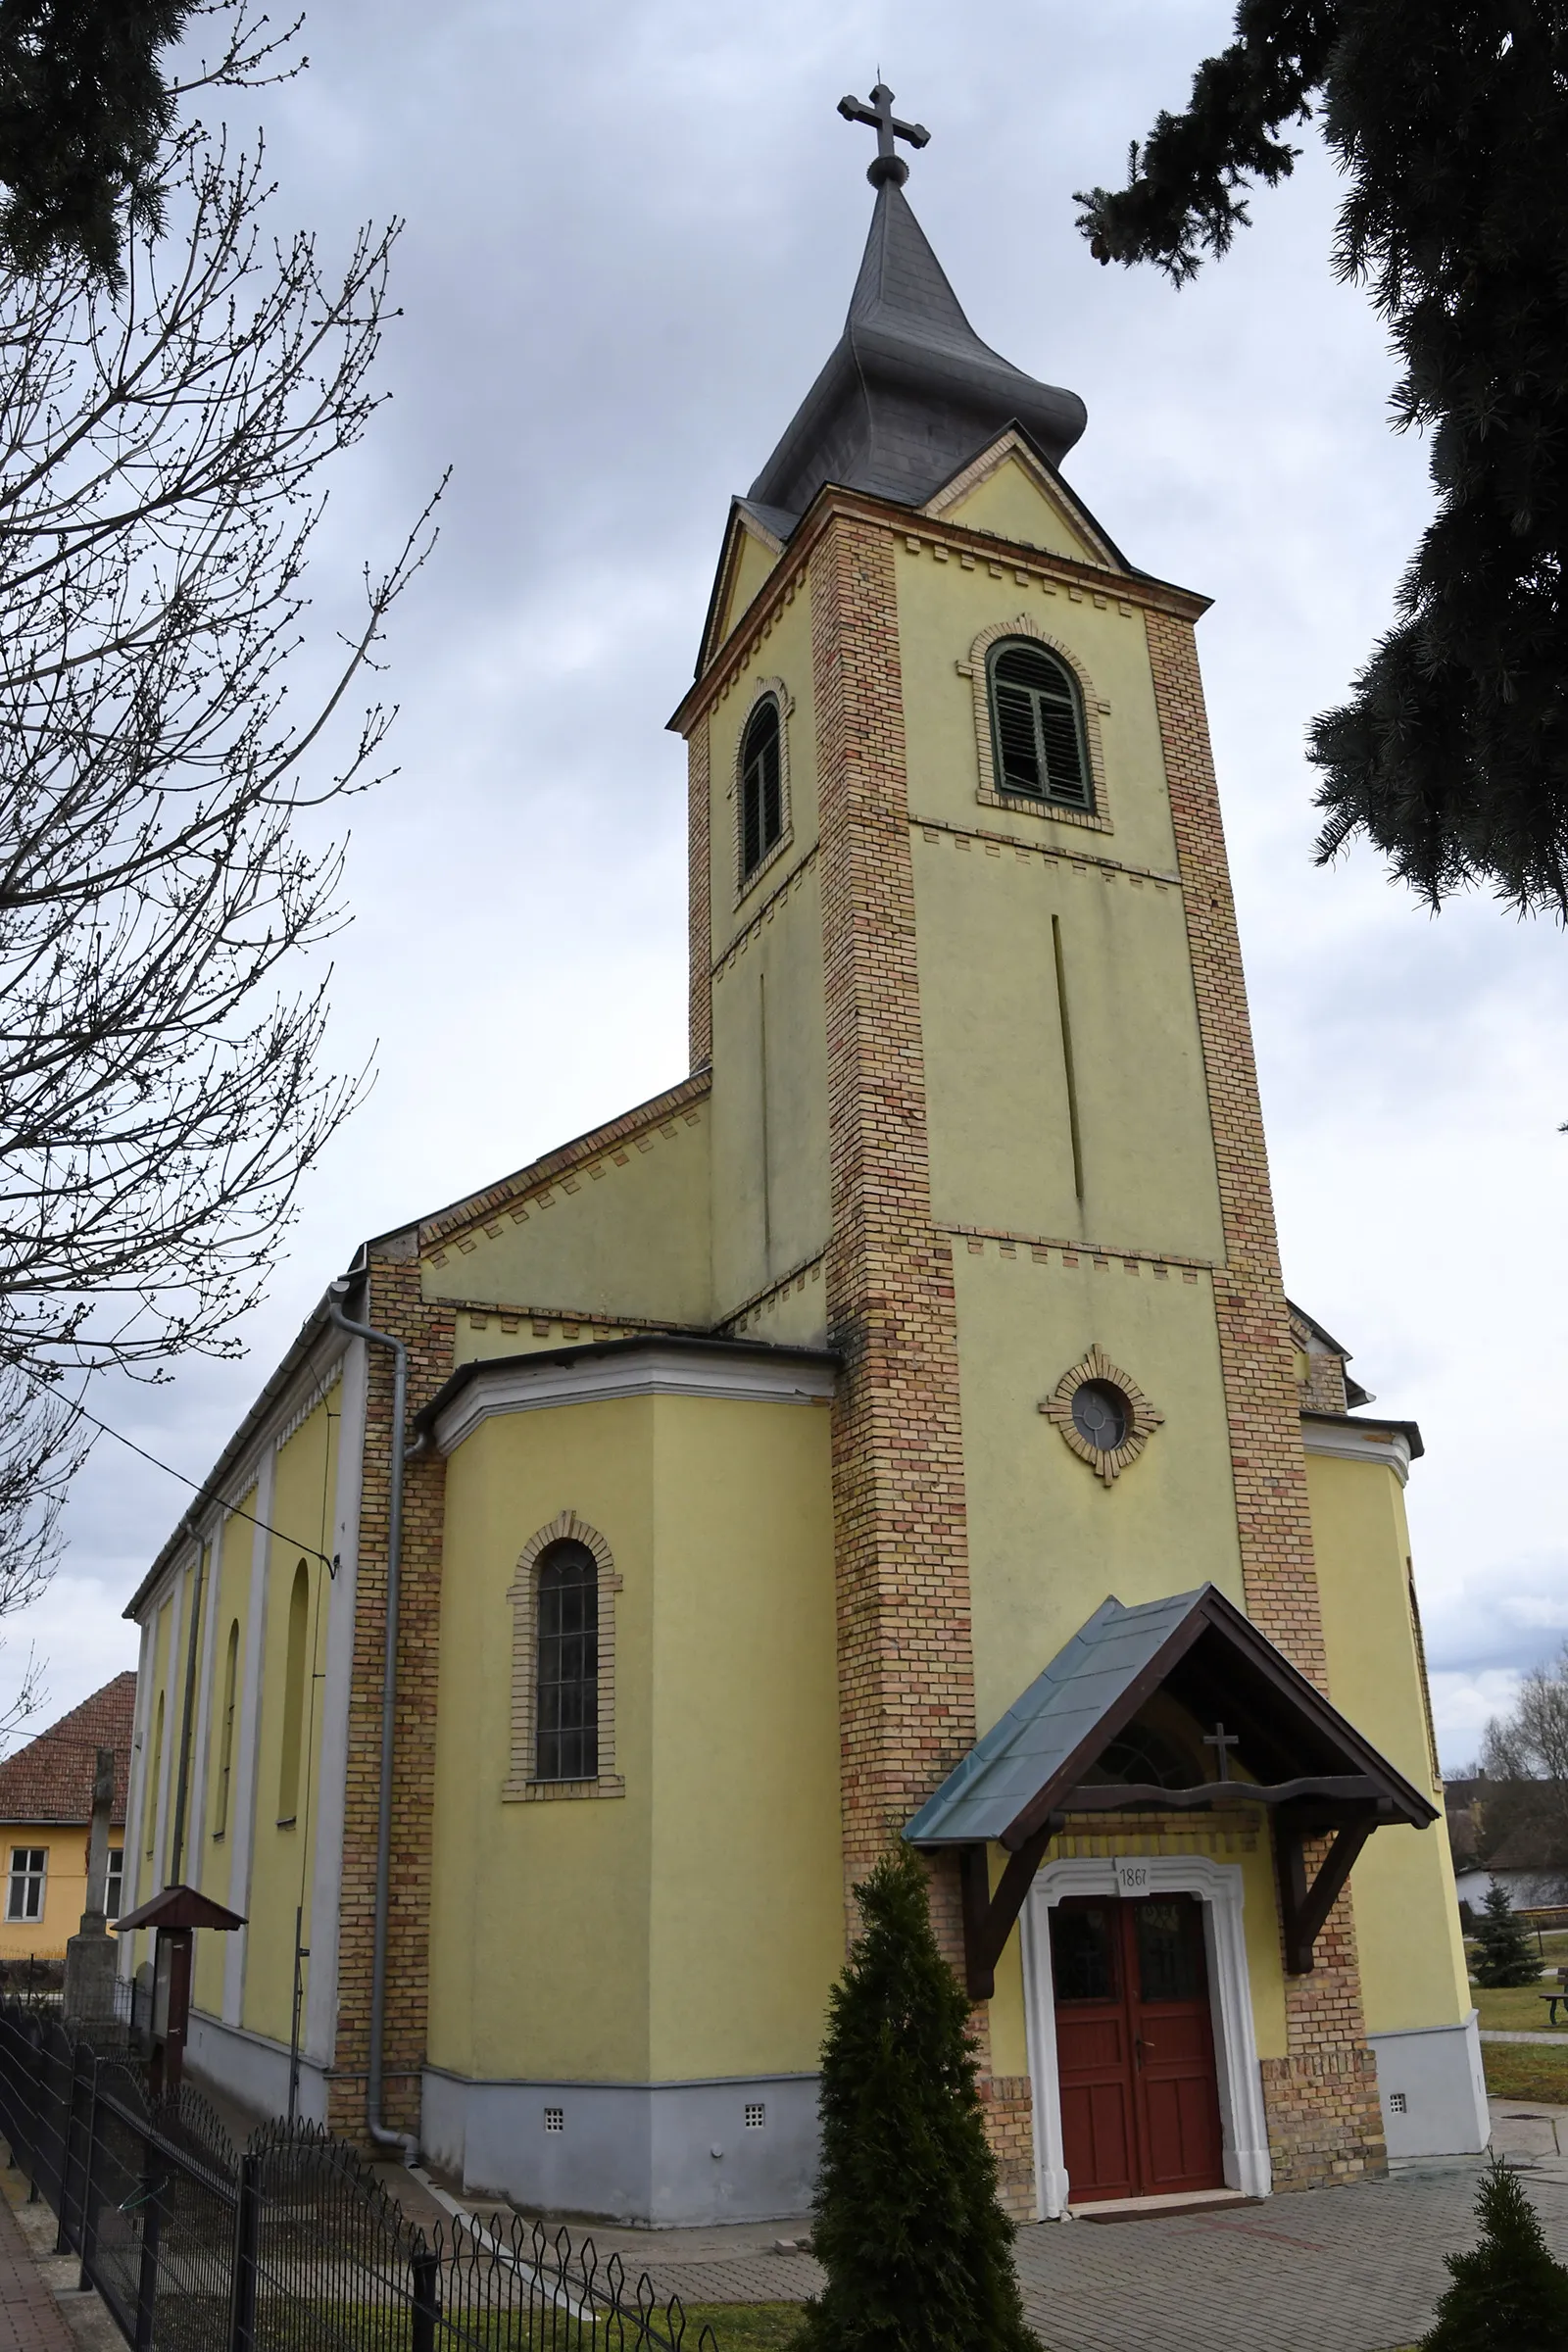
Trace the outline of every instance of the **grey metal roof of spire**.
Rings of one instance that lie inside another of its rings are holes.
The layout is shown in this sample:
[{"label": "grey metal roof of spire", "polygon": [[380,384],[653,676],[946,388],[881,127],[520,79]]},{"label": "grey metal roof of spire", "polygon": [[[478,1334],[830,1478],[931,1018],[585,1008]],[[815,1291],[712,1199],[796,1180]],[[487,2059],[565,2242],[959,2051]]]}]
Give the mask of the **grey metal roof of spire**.
[{"label": "grey metal roof of spire", "polygon": [[798,517],[826,482],[911,506],[920,506],[1011,421],[1020,424],[1054,465],[1059,462],[1084,431],[1088,412],[1076,393],[1041,383],[1001,358],[976,336],[895,177],[879,183],[871,226],[843,335],[749,494],[754,501]]}]

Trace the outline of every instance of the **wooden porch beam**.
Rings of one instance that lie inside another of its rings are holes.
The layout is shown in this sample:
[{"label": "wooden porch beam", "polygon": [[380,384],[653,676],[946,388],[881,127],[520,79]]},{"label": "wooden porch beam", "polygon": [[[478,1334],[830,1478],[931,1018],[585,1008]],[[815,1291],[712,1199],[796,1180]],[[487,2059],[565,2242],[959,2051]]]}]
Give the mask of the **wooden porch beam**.
[{"label": "wooden porch beam", "polygon": [[1047,1848],[1059,1824],[1059,1817],[1052,1816],[1015,1851],[1010,1854],[994,1895],[990,1887],[987,1844],[970,1843],[959,1848],[966,1988],[973,2003],[993,1998],[996,1968]]},{"label": "wooden porch beam", "polygon": [[1298,1976],[1313,1972],[1315,1941],[1359,1854],[1379,1821],[1376,1807],[1372,1807],[1343,1823],[1309,1886],[1305,1877],[1304,1839],[1312,1832],[1305,1824],[1283,1813],[1275,1817],[1275,1854],[1284,1935],[1286,1972]]},{"label": "wooden porch beam", "polygon": [[1119,1810],[1126,1808],[1186,1809],[1258,1804],[1275,1807],[1308,1798],[1359,1804],[1377,1799],[1379,1788],[1367,1775],[1317,1775],[1274,1783],[1232,1781],[1204,1783],[1189,1788],[1171,1789],[1145,1784],[1087,1784],[1071,1789],[1055,1799],[1061,1813]]}]

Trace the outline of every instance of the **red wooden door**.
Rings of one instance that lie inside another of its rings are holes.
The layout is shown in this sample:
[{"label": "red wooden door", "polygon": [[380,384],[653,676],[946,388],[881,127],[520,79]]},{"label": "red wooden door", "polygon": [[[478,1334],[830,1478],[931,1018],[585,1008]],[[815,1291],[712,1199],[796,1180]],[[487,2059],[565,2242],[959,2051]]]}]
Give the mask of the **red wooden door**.
[{"label": "red wooden door", "polygon": [[1133,1900],[1072,1898],[1052,1910],[1051,1929],[1064,2155],[1073,2201],[1186,2192],[1223,2185],[1222,2147],[1200,1909],[1190,1895]]},{"label": "red wooden door", "polygon": [[1069,1898],[1050,1912],[1063,2144],[1072,2198],[1125,2197],[1140,2193],[1141,2170],[1134,2094],[1133,2031],[1125,1995],[1124,1936],[1118,1900]]}]

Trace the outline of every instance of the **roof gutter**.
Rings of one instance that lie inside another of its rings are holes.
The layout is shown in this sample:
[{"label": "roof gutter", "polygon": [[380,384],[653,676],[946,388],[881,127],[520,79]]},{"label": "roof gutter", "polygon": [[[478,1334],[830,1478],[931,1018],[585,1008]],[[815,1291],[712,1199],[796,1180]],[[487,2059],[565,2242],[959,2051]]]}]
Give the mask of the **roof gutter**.
[{"label": "roof gutter", "polygon": [[379,2146],[398,2149],[410,2165],[417,2160],[417,2137],[389,2128],[383,2120],[384,2038],[389,1906],[390,1847],[398,1629],[399,1622],[408,1373],[408,1348],[402,1339],[348,1317],[341,1302],[351,1284],[345,1277],[330,1286],[326,1300],[330,1321],[347,1334],[393,1351],[394,1385],[389,1475],[387,1576],[373,1921],[371,2010],[367,2093],[367,2128],[371,2141]]}]

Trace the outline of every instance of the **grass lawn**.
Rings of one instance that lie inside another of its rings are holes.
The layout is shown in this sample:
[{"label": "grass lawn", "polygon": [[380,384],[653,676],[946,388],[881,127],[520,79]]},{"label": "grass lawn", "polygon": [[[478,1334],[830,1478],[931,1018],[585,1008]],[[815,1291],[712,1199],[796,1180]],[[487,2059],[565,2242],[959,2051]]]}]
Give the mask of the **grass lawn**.
[{"label": "grass lawn", "polygon": [[[1568,1965],[1568,1930],[1542,1931],[1538,1936],[1534,1930],[1527,1930],[1533,1949],[1538,1949],[1541,1965],[1546,1969]],[[1469,1958],[1473,1959],[1479,1947],[1474,1936],[1464,1937],[1464,1947]]]},{"label": "grass lawn", "polygon": [[1483,2043],[1482,2052],[1487,2088],[1493,2097],[1525,2100],[1568,2107],[1568,2050],[1544,2045]]},{"label": "grass lawn", "polygon": [[790,2343],[801,2323],[802,2305],[781,2302],[762,2304],[687,2304],[684,2347],[693,2352],[704,2324],[711,2328],[720,2352],[779,2352]]},{"label": "grass lawn", "polygon": [[1482,2029],[1516,2031],[1556,2031],[1568,2046],[1568,2026],[1560,2024],[1556,2029],[1547,2028],[1548,2008],[1537,1989],[1530,1986],[1485,1987],[1472,1984],[1471,1992],[1479,2013],[1479,2023]]}]

